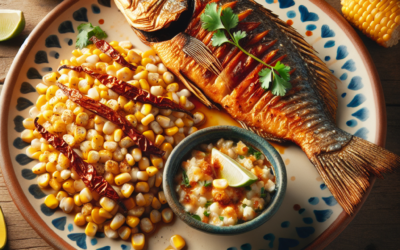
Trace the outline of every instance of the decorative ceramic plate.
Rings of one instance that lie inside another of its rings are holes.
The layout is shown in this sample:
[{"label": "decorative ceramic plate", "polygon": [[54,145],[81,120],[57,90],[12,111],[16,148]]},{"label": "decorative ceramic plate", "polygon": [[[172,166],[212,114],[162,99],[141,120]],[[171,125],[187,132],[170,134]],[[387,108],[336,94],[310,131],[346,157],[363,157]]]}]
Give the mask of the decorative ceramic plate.
[{"label": "decorative ceramic plate", "polygon": [[[18,137],[23,129],[22,120],[28,116],[28,111],[38,97],[34,87],[41,82],[42,75],[56,69],[61,59],[69,58],[77,35],[77,26],[83,22],[91,22],[106,31],[110,40],[129,40],[140,49],[147,49],[136,36],[111,0],[72,0],[63,2],[48,15],[35,29],[22,46],[11,68],[2,94],[1,107],[1,164],[6,183],[16,204],[25,218],[42,237],[55,247],[74,249],[131,249],[131,242],[106,238],[101,233],[92,238],[85,236],[84,229],[73,225],[73,216],[49,209],[43,204],[44,198],[50,191],[43,191],[37,186],[36,175],[30,170],[36,162],[24,155],[27,144]],[[165,249],[168,245],[169,239],[174,233],[184,236],[189,250],[214,249],[245,250],[258,249],[300,249],[308,246],[322,248],[340,233],[351,220],[337,203],[304,153],[297,146],[291,145],[282,146],[276,145],[287,167],[288,181],[287,192],[281,208],[273,218],[258,229],[244,234],[232,236],[218,236],[202,233],[191,228],[181,221],[177,220],[172,224],[160,228],[148,238],[148,249]],[[295,28],[312,44],[339,80],[336,91],[339,98],[339,105],[337,121],[340,128],[382,146],[386,128],[385,113],[379,80],[368,53],[354,31],[341,16],[322,0],[257,0],[264,6],[272,10]],[[228,124],[232,122],[227,117],[213,122],[213,124]],[[212,114],[217,115],[217,111],[207,114],[210,119]]]}]

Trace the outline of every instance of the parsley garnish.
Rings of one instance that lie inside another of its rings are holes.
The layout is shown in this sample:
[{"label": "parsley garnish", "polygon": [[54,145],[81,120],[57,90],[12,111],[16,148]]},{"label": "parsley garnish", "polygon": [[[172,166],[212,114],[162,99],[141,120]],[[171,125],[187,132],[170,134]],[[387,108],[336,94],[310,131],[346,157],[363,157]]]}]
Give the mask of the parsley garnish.
[{"label": "parsley garnish", "polygon": [[[239,43],[240,40],[247,36],[246,31],[237,31],[232,34],[230,30],[234,28],[238,25],[239,21],[238,15],[233,13],[232,8],[227,8],[223,10],[215,3],[211,3],[206,6],[205,11],[201,16],[202,26],[205,29],[211,32],[216,31],[212,38],[212,45],[215,47],[223,45],[225,43],[231,44],[237,47],[245,54],[253,58],[253,59],[266,66],[266,67],[259,72],[259,79],[261,86],[264,90],[271,89],[272,94],[278,96],[284,96],[287,90],[291,88],[289,72],[290,72],[290,67],[283,65],[278,61],[275,66],[267,64],[260,59],[251,54],[241,47]],[[228,39],[225,32],[227,32],[231,40]]]},{"label": "parsley garnish", "polygon": [[244,159],[245,157],[241,155],[237,156],[241,159]]},{"label": "parsley garnish", "polygon": [[206,212],[205,210],[203,214],[207,217],[209,217],[210,213],[210,211],[209,213],[206,209]]},{"label": "parsley garnish", "polygon": [[207,208],[214,202],[211,200],[209,201],[207,201],[205,205],[205,208]]},{"label": "parsley garnish", "polygon": [[183,179],[181,184],[184,185],[189,188],[191,187],[189,179],[186,173],[186,171],[183,171],[182,174]]},{"label": "parsley garnish", "polygon": [[77,37],[76,46],[76,47],[81,49],[92,43],[89,39],[93,36],[97,37],[98,39],[102,39],[107,38],[107,34],[98,26],[93,27],[91,23],[81,23],[77,28],[79,33]]},{"label": "parsley garnish", "polygon": [[222,222],[224,219],[224,217],[223,216],[219,216],[219,218]]},{"label": "parsley garnish", "polygon": [[242,204],[242,206],[244,209],[247,205],[246,204]]},{"label": "parsley garnish", "polygon": [[253,189],[249,186],[245,186],[245,188],[244,186],[245,190],[250,191]]},{"label": "parsley garnish", "polygon": [[258,151],[257,151],[253,148],[250,146],[249,147],[248,153],[255,156],[255,157],[258,161],[261,157],[262,153]]},{"label": "parsley garnish", "polygon": [[261,198],[265,198],[266,196],[265,188],[263,187],[261,188],[261,192],[260,196]]},{"label": "parsley garnish", "polygon": [[204,187],[208,187],[211,186],[212,182],[207,182],[207,181],[204,183]]}]

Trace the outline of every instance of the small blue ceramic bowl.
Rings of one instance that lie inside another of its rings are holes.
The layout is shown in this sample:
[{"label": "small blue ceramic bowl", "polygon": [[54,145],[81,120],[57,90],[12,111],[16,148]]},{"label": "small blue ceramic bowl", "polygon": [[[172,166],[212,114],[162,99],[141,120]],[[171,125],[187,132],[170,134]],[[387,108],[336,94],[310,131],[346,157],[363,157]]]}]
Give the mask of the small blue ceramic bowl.
[{"label": "small blue ceramic bowl", "polygon": [[[163,180],[163,187],[165,195],[169,205],[176,215],[188,225],[201,231],[213,234],[229,235],[247,232],[257,228],[269,220],[278,210],[283,200],[286,191],[287,181],[286,169],[281,157],[274,147],[265,140],[254,133],[234,126],[216,126],[200,130],[184,139],[171,153],[165,165]],[[274,173],[276,177],[276,190],[271,197],[271,201],[262,213],[252,220],[238,225],[221,227],[204,223],[195,219],[187,214],[180,202],[177,194],[175,188],[174,178],[183,161],[187,160],[190,153],[194,148],[203,143],[215,142],[222,138],[237,141],[241,140],[246,144],[252,146],[262,152],[268,159],[272,165]]]}]

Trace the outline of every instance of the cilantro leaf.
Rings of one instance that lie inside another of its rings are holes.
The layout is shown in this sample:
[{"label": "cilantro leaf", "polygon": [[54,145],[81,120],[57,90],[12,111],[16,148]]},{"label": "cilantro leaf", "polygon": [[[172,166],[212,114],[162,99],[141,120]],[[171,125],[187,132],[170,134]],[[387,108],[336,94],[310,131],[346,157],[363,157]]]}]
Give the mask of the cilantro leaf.
[{"label": "cilantro leaf", "polygon": [[249,186],[245,186],[245,188],[244,186],[245,190],[250,191],[253,189]]},{"label": "cilantro leaf", "polygon": [[237,31],[233,33],[233,39],[236,44],[239,44],[239,41],[247,35],[245,31]]},{"label": "cilantro leaf", "polygon": [[290,68],[290,67],[283,64],[279,61],[278,61],[273,69],[278,72],[281,78],[287,81],[291,80],[290,79],[290,74],[289,76]]},{"label": "cilantro leaf", "polygon": [[204,183],[204,187],[208,187],[211,186],[212,182],[207,182],[207,181]]},{"label": "cilantro leaf", "polygon": [[222,11],[222,15],[220,18],[225,28],[225,29],[229,31],[230,29],[235,28],[238,24],[239,20],[238,15],[234,14],[231,8],[227,8],[223,10]]},{"label": "cilantro leaf", "polygon": [[210,211],[209,213],[206,209],[206,212],[205,210],[203,214],[207,217],[209,217],[210,213]]},{"label": "cilantro leaf", "polygon": [[211,3],[206,6],[205,9],[204,13],[202,14],[200,18],[202,22],[202,28],[203,28],[208,31],[214,31],[220,29],[224,29],[224,25],[221,21],[221,8],[218,8],[218,5],[215,3]]},{"label": "cilantro leaf", "polygon": [[261,188],[261,192],[260,196],[261,198],[265,198],[266,196],[265,188],[263,187]]},{"label": "cilantro leaf", "polygon": [[261,157],[262,153],[256,150],[252,147],[250,145],[248,152],[250,154],[254,156],[255,156],[255,157],[258,161]]},{"label": "cilantro leaf", "polygon": [[215,47],[220,46],[225,43],[229,42],[228,38],[226,36],[224,31],[222,30],[217,30],[214,34],[212,38],[212,45]]},{"label": "cilantro leaf", "polygon": [[77,28],[79,33],[77,37],[76,46],[76,47],[81,49],[92,43],[89,39],[93,36],[97,37],[99,39],[103,39],[107,37],[107,34],[98,26],[94,26],[90,23],[81,23]]},{"label": "cilantro leaf", "polygon": [[259,79],[261,83],[261,87],[265,90],[268,90],[270,86],[271,81],[272,83],[273,77],[272,70],[269,68],[263,68],[259,73],[260,78]]},{"label": "cilantro leaf", "polygon": [[183,171],[182,174],[183,179],[181,184],[184,185],[189,188],[191,187],[189,179],[186,173],[186,171]]},{"label": "cilantro leaf", "polygon": [[201,221],[201,220],[200,216],[199,216],[195,214],[191,214],[191,217],[199,221]]},{"label": "cilantro leaf", "polygon": [[247,205],[246,204],[242,204],[242,206],[244,209]]},{"label": "cilantro leaf", "polygon": [[283,79],[274,72],[274,82],[273,82],[271,90],[273,95],[279,96],[283,96],[285,95],[287,90],[291,88],[291,84],[287,81]]},{"label": "cilantro leaf", "polygon": [[242,155],[237,156],[241,159],[242,159],[246,158]]},{"label": "cilantro leaf", "polygon": [[214,202],[211,200],[209,201],[207,201],[205,205],[205,208],[207,208]]},{"label": "cilantro leaf", "polygon": [[219,218],[222,222],[224,219],[224,217],[223,216],[219,216]]}]

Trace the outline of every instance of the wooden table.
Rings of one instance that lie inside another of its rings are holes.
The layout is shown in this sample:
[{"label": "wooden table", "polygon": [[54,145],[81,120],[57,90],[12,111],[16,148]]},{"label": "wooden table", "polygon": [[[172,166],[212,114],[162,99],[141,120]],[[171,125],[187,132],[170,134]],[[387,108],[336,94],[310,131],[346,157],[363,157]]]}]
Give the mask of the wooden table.
[{"label": "wooden table", "polygon": [[[400,249],[400,170],[392,175],[388,175],[386,179],[377,181],[368,199],[361,210],[353,221],[343,232],[340,236],[329,245],[326,249],[362,249],[369,250],[386,249]],[[400,45],[388,49],[382,48],[359,32],[375,63],[381,79],[386,101],[388,127],[386,148],[400,155]],[[2,84],[15,55],[24,40],[41,19],[61,1],[51,0],[0,0],[0,9],[18,9],[23,11],[26,19],[26,27],[22,34],[10,41],[0,43],[0,83]],[[52,249],[30,226],[22,217],[12,200],[4,183],[3,177],[0,171],[0,205],[3,209],[8,227],[8,245],[6,249]],[[340,0],[326,0],[333,6],[340,12]]]}]

